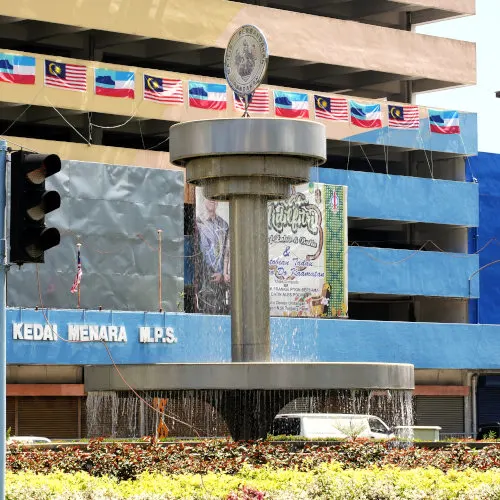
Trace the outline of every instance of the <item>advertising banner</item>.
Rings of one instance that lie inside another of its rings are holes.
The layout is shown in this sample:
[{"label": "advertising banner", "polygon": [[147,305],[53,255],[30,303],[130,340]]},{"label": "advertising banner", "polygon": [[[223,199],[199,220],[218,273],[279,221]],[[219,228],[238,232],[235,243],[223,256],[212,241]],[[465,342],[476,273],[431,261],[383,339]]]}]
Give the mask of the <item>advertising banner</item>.
[{"label": "advertising banner", "polygon": [[[294,187],[291,197],[285,200],[268,202],[269,266],[270,306],[270,316],[314,317],[347,317],[347,187],[316,183],[308,183]],[[204,198],[202,188],[196,188],[196,239],[195,280],[197,311],[208,314],[228,314],[230,310],[229,237],[229,204],[225,202],[215,202]]]}]

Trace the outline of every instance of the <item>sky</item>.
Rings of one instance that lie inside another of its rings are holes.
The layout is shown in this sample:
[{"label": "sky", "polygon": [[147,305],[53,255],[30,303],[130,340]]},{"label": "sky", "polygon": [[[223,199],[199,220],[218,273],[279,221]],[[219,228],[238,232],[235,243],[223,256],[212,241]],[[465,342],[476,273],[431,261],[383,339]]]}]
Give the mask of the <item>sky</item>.
[{"label": "sky", "polygon": [[495,35],[500,31],[500,0],[476,0],[476,15],[419,26],[415,31],[425,34],[468,41],[476,42],[477,66],[477,85],[448,90],[419,94],[417,98],[417,103],[422,105],[457,110],[478,112],[478,141],[479,151],[496,153],[500,154],[500,99],[495,98],[495,92],[500,90],[500,58]]}]

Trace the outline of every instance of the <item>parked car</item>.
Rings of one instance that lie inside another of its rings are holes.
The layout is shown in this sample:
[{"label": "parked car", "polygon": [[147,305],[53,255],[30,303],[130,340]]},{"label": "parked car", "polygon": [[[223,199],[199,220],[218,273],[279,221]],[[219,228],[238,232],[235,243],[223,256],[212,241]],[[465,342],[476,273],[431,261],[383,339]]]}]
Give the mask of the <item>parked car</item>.
[{"label": "parked car", "polygon": [[294,414],[280,414],[274,419],[273,428],[273,435],[288,435],[301,436],[305,438],[337,438],[358,437],[376,439],[389,439],[394,437],[393,431],[378,417],[370,415],[348,414],[313,413],[298,413]]},{"label": "parked car", "polygon": [[45,437],[31,436],[12,436],[7,440],[7,444],[15,444],[13,443],[22,444],[30,444],[47,443],[51,443],[51,440]]}]

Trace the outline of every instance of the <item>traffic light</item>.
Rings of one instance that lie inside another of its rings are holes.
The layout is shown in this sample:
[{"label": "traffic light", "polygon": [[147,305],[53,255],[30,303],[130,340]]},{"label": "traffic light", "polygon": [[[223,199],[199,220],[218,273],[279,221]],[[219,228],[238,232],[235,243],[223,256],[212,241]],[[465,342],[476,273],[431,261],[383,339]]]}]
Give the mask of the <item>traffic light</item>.
[{"label": "traffic light", "polygon": [[55,154],[44,155],[18,151],[11,154],[11,199],[10,222],[10,262],[18,264],[29,263],[44,263],[44,252],[60,243],[60,232],[55,228],[47,228],[45,224],[45,215],[50,212],[59,208],[61,203],[61,199],[58,191],[45,191],[45,179],[61,170],[61,159]]}]

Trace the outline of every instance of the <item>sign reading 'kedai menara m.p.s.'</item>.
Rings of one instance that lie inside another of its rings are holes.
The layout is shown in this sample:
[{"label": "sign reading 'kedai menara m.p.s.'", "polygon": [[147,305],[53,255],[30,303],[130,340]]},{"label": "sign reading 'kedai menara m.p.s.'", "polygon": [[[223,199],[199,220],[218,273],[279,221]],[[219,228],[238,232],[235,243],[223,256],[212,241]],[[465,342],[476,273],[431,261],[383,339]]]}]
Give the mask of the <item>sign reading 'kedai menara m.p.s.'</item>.
[{"label": "sign reading 'kedai menara m.p.s.'", "polygon": [[[269,267],[270,309],[272,316],[323,317],[347,317],[347,187],[315,183],[308,183],[295,187],[291,197],[285,200],[268,202]],[[230,295],[229,224],[229,206],[227,202],[217,202],[205,199],[201,188],[196,189],[196,208],[195,283],[198,311],[209,314],[229,314]]]},{"label": "sign reading 'kedai menara m.p.s.'", "polygon": [[[16,341],[56,341],[60,340],[64,342],[95,342],[126,343],[129,341],[130,329],[123,325],[118,326],[102,324],[78,324],[68,323],[64,325],[46,321],[43,323],[19,322],[12,322],[12,339]],[[160,343],[173,344],[178,342],[173,327],[169,326],[163,327],[140,326],[135,329],[135,336],[132,336],[141,343]]]}]

